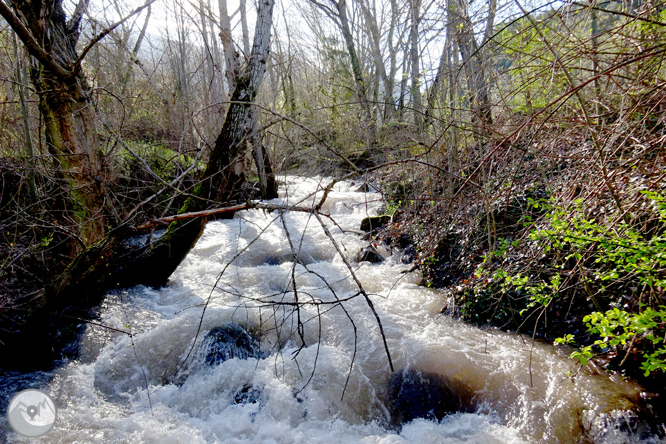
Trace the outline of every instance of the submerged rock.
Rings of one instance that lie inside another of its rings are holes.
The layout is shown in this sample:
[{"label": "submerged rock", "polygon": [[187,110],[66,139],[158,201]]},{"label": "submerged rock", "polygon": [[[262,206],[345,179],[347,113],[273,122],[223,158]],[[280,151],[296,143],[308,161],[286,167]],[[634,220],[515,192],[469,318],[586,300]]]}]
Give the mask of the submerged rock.
[{"label": "submerged rock", "polygon": [[259,403],[263,404],[262,394],[261,390],[260,390],[249,384],[245,384],[234,396],[234,403],[239,404],[254,404]]},{"label": "submerged rock", "polygon": [[360,226],[360,230],[366,232],[371,232],[376,231],[391,221],[391,216],[387,215],[382,215],[380,216],[373,216],[362,219]]},{"label": "submerged rock", "polygon": [[260,341],[243,327],[237,324],[226,324],[226,325],[215,327],[204,337],[201,348],[205,363],[211,366],[218,365],[227,360],[234,358],[244,359],[253,358],[259,359],[263,357],[260,348]]},{"label": "submerged rock", "polygon": [[655,431],[651,429],[649,424],[641,419],[635,412],[630,411],[616,410],[609,413],[600,413],[590,410],[583,413],[582,417],[583,427],[586,436],[590,438],[591,442],[597,443],[617,443],[650,442],[649,438],[654,435]]},{"label": "submerged rock", "polygon": [[249,415],[252,422],[254,422],[258,413],[263,409],[267,402],[266,395],[259,389],[250,384],[245,384],[239,391],[235,393],[233,401],[236,404],[253,406],[250,408]]},{"label": "submerged rock", "polygon": [[264,263],[264,265],[269,265],[273,266],[278,265],[289,262],[293,262],[295,257],[291,254],[283,254],[285,255],[277,256],[271,256],[267,257]]},{"label": "submerged rock", "polygon": [[363,262],[365,261],[373,263],[381,263],[384,259],[382,255],[371,245],[370,245],[359,252],[356,256],[356,262]]},{"label": "submerged rock", "polygon": [[403,369],[391,375],[387,382],[389,401],[389,410],[391,414],[391,422],[398,427],[417,418],[422,418],[432,420],[440,420],[446,415],[463,410],[462,401],[458,395],[444,378],[438,375],[425,373],[420,371]]}]

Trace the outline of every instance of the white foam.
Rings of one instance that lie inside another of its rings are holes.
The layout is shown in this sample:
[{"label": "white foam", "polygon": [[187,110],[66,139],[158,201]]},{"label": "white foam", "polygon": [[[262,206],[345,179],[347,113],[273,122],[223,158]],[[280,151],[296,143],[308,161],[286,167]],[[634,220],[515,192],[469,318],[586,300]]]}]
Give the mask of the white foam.
[{"label": "white foam", "polygon": [[[354,271],[371,297],[381,319],[396,369],[410,367],[448,377],[479,406],[479,413],[460,413],[446,417],[440,422],[417,420],[405,425],[399,434],[388,427],[384,385],[390,369],[376,319],[342,260],[315,218],[305,213],[287,213],[284,218],[293,243],[300,251],[303,265],[284,261],[293,255],[277,212],[245,211],[234,220],[210,222],[198,243],[171,278],[171,285],[159,290],[138,287],[107,296],[100,322],[134,334],[133,338],[91,325],[81,341],[82,359],[62,367],[49,387],[60,408],[55,430],[40,440],[44,442],[229,443],[476,443],[565,442],[581,432],[578,422],[582,412],[630,409],[635,387],[611,383],[607,378],[583,372],[575,382],[565,377],[572,364],[549,345],[534,343],[515,335],[481,330],[439,315],[444,299],[440,292],[417,286],[421,278],[418,273],[401,274],[406,267],[389,250],[382,251],[388,258],[383,264],[353,263]],[[192,361],[180,366],[194,344],[200,321],[200,338],[214,326],[236,322],[262,330],[262,348],[273,353],[266,359],[229,360],[214,368]],[[345,182],[336,185],[324,207],[344,230],[357,230],[363,216],[376,214],[382,205],[377,194],[352,192],[358,186]],[[318,186],[320,190],[330,180],[288,178],[289,187],[275,203],[301,204],[318,201],[322,192],[302,202]],[[365,245],[356,234],[344,234],[329,219],[324,219],[349,261]],[[292,271],[296,277],[299,301],[322,302],[329,305],[304,305],[300,311],[306,348],[302,348],[293,306],[269,306],[268,301],[293,302]],[[249,384],[262,394],[258,403],[235,404],[234,396]],[[336,298],[350,298],[341,309],[332,305]],[[202,305],[208,301],[208,310],[202,319]],[[12,435],[10,441],[21,442],[20,437]]]}]

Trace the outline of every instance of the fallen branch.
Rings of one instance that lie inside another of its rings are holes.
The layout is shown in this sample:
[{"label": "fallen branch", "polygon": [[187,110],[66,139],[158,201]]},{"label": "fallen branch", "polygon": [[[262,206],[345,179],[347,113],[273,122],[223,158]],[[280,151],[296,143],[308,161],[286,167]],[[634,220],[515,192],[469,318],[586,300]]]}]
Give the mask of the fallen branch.
[{"label": "fallen branch", "polygon": [[149,228],[160,225],[167,225],[172,222],[189,219],[208,217],[226,213],[239,211],[247,209],[259,209],[271,211],[291,211],[311,213],[318,211],[318,209],[309,207],[284,205],[274,205],[257,202],[247,202],[247,203],[239,205],[186,213],[159,218],[148,221],[138,226],[138,230]]},{"label": "fallen branch", "polygon": [[226,213],[238,211],[254,207],[249,203],[245,204],[228,207],[192,212],[169,216],[151,220],[137,227],[137,229],[144,229],[160,225],[167,225],[173,222],[181,220],[212,216]]}]

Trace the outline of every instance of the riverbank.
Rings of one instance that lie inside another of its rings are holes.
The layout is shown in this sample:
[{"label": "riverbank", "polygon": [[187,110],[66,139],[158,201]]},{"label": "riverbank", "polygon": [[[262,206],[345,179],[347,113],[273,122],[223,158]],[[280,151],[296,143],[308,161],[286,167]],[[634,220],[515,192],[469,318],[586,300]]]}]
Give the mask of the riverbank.
[{"label": "riverbank", "polygon": [[433,169],[423,165],[414,167],[414,171],[394,170],[374,178],[383,184],[393,222],[377,235],[389,245],[410,244],[416,265],[424,272],[424,285],[445,290],[444,313],[482,327],[522,333],[569,350],[571,366],[569,373],[574,378],[583,366],[593,366],[643,385],[647,411],[664,434],[666,430],[666,392],[663,382],[666,372],[666,255],[666,205],[663,172],[666,165],[663,145],[654,145],[651,151],[641,151],[614,163],[611,172],[616,181],[615,187],[600,183],[582,159],[580,150],[548,160],[528,155],[504,164],[504,168],[512,171],[510,183],[490,180],[486,189],[469,185],[469,180],[432,173]]}]

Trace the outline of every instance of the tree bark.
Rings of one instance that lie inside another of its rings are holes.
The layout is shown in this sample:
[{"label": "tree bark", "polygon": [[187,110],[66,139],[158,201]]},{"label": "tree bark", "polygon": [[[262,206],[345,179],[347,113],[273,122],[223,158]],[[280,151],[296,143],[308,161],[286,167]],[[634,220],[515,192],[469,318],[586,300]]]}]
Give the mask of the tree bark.
[{"label": "tree bark", "polygon": [[[203,219],[179,220],[171,223],[163,235],[147,246],[133,246],[125,240],[136,233],[127,222],[112,230],[98,242],[83,248],[70,265],[38,295],[34,297],[24,306],[26,323],[21,331],[0,338],[10,351],[4,356],[21,353],[23,341],[29,338],[42,337],[49,323],[75,301],[77,307],[94,306],[105,291],[111,288],[141,284],[162,286],[196,242],[204,229],[207,220]],[[204,210],[219,203],[225,205],[238,199],[244,179],[240,161],[248,128],[250,110],[264,75],[269,51],[274,0],[261,0],[259,4],[252,55],[243,75],[238,78],[224,124],[210,156],[202,180],[182,208],[181,213]],[[40,106],[49,119],[46,123],[47,139],[54,147],[63,146],[64,137],[56,139],[61,133],[70,136],[83,147],[89,148],[91,141],[84,136],[88,133],[91,116],[85,113],[93,107],[81,108],[87,96],[81,94],[86,90],[78,84],[70,85],[73,80],[83,81],[82,76],[65,77],[69,98],[79,99],[63,103],[62,95],[43,90]],[[42,70],[33,73],[36,79],[47,81],[62,78]],[[86,158],[91,163],[96,160],[95,153],[86,151]],[[63,117],[57,121],[54,116]],[[82,210],[91,208],[82,206]]]},{"label": "tree bark", "polygon": [[233,41],[230,20],[228,13],[227,0],[219,0],[220,28],[220,35],[223,47],[226,71],[225,71],[228,84],[229,95],[231,95],[235,88],[236,80],[239,75],[239,66],[238,55],[235,49]]},{"label": "tree bark", "polygon": [[[116,230],[102,242],[87,251],[63,274],[49,291],[55,296],[72,294],[73,289],[79,288],[77,281],[83,280],[91,283],[96,291],[109,286],[125,286],[139,284],[158,286],[163,285],[197,241],[205,226],[206,220],[202,219],[179,220],[170,224],[164,234],[150,245],[129,251],[123,241],[132,231],[126,228]],[[241,162],[250,118],[250,111],[265,72],[270,45],[272,17],[274,0],[262,0],[259,4],[252,54],[244,73],[238,78],[224,123],[208,161],[201,181],[178,213],[202,211],[220,204],[225,206],[238,201],[241,197],[241,187],[245,180]],[[101,254],[106,258],[102,261],[97,257]],[[111,274],[104,275],[109,269]],[[233,212],[226,216],[233,217]]]},{"label": "tree bark", "polygon": [[[183,213],[204,210],[218,203],[227,205],[238,200],[245,177],[242,168],[241,158],[244,153],[243,142],[248,134],[248,130],[251,117],[251,107],[263,79],[269,54],[274,0],[262,0],[259,5],[253,46],[249,62],[243,74],[237,80],[228,111],[221,131],[215,143],[204,172],[204,177],[193,193],[195,197],[190,197],[179,212]],[[178,221],[171,224],[164,235],[148,249],[142,252],[140,260],[143,264],[141,275],[129,280],[134,280],[152,285],[163,285],[171,274],[197,241],[203,230],[206,220]]]},{"label": "tree bark", "polygon": [[[258,115],[256,109],[251,108],[245,122],[246,126],[245,130],[248,142],[252,150],[259,179],[260,192],[263,199],[271,199],[277,197],[277,184],[269,156],[262,142],[261,135],[257,133]],[[240,61],[231,36],[231,25],[226,0],[219,0],[221,20],[221,34],[227,67],[227,79],[232,92],[239,80]],[[241,0],[240,6],[243,49],[245,56],[250,58],[250,63],[255,55],[254,51],[255,47],[252,48],[252,56],[250,52],[248,30],[245,6],[245,0]],[[267,62],[268,50],[265,56]],[[260,24],[258,19],[257,26]]]},{"label": "tree bark", "polygon": [[91,90],[81,69],[81,56],[75,51],[80,34],[80,23],[85,4],[81,2],[68,20],[60,0],[42,2],[20,1],[0,2],[0,13],[12,27],[33,58],[30,74],[31,81],[39,97],[39,108],[44,126],[46,147],[53,158],[63,191],[65,212],[59,222],[69,227],[76,237],[70,240],[71,249],[75,252],[102,239],[106,231],[106,221],[103,209],[106,175],[104,158],[98,144],[95,113],[91,98]]}]

